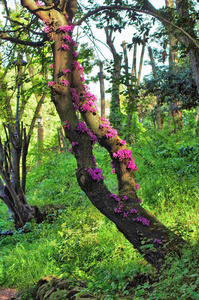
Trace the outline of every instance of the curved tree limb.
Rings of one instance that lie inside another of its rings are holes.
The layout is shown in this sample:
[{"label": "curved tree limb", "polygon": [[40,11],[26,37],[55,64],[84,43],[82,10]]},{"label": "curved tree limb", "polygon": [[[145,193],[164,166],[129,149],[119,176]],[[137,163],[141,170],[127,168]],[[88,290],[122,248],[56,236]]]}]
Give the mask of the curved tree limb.
[{"label": "curved tree limb", "polygon": [[167,20],[162,16],[160,15],[158,11],[154,12],[141,9],[134,8],[125,6],[113,5],[111,6],[101,6],[91,11],[86,14],[79,20],[73,25],[80,25],[88,18],[97,13],[101,11],[108,10],[114,10],[112,9],[119,10],[123,10],[136,12],[150,15],[156,18],[163,23],[175,28],[176,29],[184,34],[199,50],[199,45],[194,38],[193,38],[182,28],[173,23],[168,20]]}]

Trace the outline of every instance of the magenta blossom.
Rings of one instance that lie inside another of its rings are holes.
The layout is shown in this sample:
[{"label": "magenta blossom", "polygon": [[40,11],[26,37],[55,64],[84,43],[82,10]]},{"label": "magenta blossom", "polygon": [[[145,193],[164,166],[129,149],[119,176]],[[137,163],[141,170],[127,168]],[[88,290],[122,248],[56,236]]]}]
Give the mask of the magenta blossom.
[{"label": "magenta blossom", "polygon": [[102,179],[104,179],[104,177],[102,175],[102,170],[99,168],[94,168],[96,169],[88,168],[90,169],[85,168],[85,169],[92,178],[94,180],[98,182]]},{"label": "magenta blossom", "polygon": [[52,86],[56,83],[54,81],[50,81],[49,83],[48,81],[48,86]]},{"label": "magenta blossom", "polygon": [[70,50],[70,47],[66,44],[64,44],[61,46],[64,51],[69,50]]},{"label": "magenta blossom", "polygon": [[63,127],[69,129],[70,125],[68,121],[63,121]]},{"label": "magenta blossom", "polygon": [[72,71],[68,69],[64,70],[63,68],[62,72],[63,70],[63,74],[64,72],[66,76]]},{"label": "magenta blossom", "polygon": [[75,59],[78,55],[78,52],[76,51],[72,51],[72,54]]},{"label": "magenta blossom", "polygon": [[63,80],[59,81],[62,83],[66,86],[68,86],[69,82],[70,81]]},{"label": "magenta blossom", "polygon": [[78,142],[73,142],[71,143],[72,147],[74,147],[78,145]]},{"label": "magenta blossom", "polygon": [[51,29],[47,24],[44,28],[44,32],[46,33],[50,33]]},{"label": "magenta blossom", "polygon": [[38,6],[44,6],[44,3],[42,1],[38,0],[38,2],[37,0],[35,4]]},{"label": "magenta blossom", "polygon": [[61,26],[59,27],[60,31],[67,32],[72,32],[74,28],[74,25],[64,25],[66,26]]},{"label": "magenta blossom", "polygon": [[69,35],[65,35],[64,37],[63,35],[63,39],[65,42],[72,43],[72,39]]},{"label": "magenta blossom", "polygon": [[53,64],[51,64],[50,63],[49,68],[53,68]]}]

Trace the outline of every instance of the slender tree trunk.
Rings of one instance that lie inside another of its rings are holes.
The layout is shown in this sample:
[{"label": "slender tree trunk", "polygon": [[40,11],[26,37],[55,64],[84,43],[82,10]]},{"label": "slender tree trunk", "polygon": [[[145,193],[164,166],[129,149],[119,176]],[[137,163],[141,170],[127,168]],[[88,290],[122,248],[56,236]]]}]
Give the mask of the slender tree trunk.
[{"label": "slender tree trunk", "polygon": [[103,71],[103,65],[101,61],[100,63],[100,72],[98,73],[99,83],[100,81],[100,86],[101,102],[101,117],[105,118],[105,90],[104,86]]},{"label": "slender tree trunk", "polygon": [[[156,112],[157,124],[158,130],[161,130],[161,112],[160,95],[158,91],[158,94],[156,96]],[[148,47],[148,51],[151,63],[153,74],[154,78],[157,78],[157,73],[154,59],[153,54],[151,47]]]},{"label": "slender tree trunk", "polygon": [[119,79],[121,68],[121,61],[122,61],[120,56],[116,51],[113,43],[114,39],[112,39],[113,28],[105,27],[105,30],[107,43],[110,49],[113,56],[113,64],[112,83],[112,96],[110,110],[110,120],[113,125],[116,129],[119,129],[120,123],[120,105],[119,86]]}]

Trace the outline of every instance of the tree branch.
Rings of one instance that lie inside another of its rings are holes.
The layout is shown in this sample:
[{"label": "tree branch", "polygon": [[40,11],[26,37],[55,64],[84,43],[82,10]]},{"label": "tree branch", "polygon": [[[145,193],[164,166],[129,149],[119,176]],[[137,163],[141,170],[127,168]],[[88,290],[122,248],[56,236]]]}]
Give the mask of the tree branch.
[{"label": "tree branch", "polygon": [[155,13],[153,12],[140,9],[123,6],[115,5],[111,5],[113,6],[103,6],[96,8],[96,9],[89,12],[83,16],[80,20],[73,24],[76,25],[80,25],[88,18],[97,13],[101,11],[107,10],[111,10],[115,9],[116,10],[120,10],[131,11],[141,13],[150,15],[156,18],[164,24],[165,24],[168,26],[170,26],[177,29],[179,31],[183,33],[199,50],[199,45],[194,38],[193,38],[182,28],[171,22],[167,20],[159,14],[157,10],[156,11]]},{"label": "tree branch", "polygon": [[20,40],[20,39],[9,36],[4,33],[1,33],[0,36],[1,39],[9,41],[15,44],[19,44],[24,45],[35,47],[39,47],[43,46],[45,41],[47,41],[47,38],[43,37],[45,38],[41,41],[36,42]]}]

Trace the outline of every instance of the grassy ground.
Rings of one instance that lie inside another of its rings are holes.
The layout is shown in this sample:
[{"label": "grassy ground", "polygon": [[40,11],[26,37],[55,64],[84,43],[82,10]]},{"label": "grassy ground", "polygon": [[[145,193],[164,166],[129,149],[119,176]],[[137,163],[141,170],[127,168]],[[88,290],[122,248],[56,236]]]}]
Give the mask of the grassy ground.
[{"label": "grassy ground", "polygon": [[[199,251],[198,247],[199,237],[199,219],[198,215],[199,207],[198,185],[199,179],[199,137],[192,136],[190,132],[179,133],[170,137],[167,132],[159,134],[147,130],[132,148],[139,170],[136,175],[136,180],[140,187],[138,194],[142,198],[144,207],[148,209],[154,214],[166,225],[189,241],[190,246],[184,251],[184,255],[180,261],[176,258],[168,258],[162,273],[158,274],[117,230],[115,226],[94,208],[77,184],[74,170],[76,166],[74,157],[66,152],[62,153],[52,152],[44,156],[42,165],[32,169],[28,175],[27,190],[27,196],[31,205],[36,205],[41,209],[50,211],[48,220],[39,225],[31,222],[12,236],[0,237],[0,285],[8,287],[14,286],[20,289],[25,290],[35,285],[40,278],[48,274],[64,277],[68,277],[87,281],[89,292],[100,295],[102,299],[199,299]],[[95,146],[95,155],[99,166],[103,169],[107,184],[112,193],[117,193],[117,183],[115,175],[111,173],[110,159],[107,153]],[[0,230],[13,230],[13,223],[8,218],[7,207],[0,201],[0,209],[1,213],[0,224]]]}]

